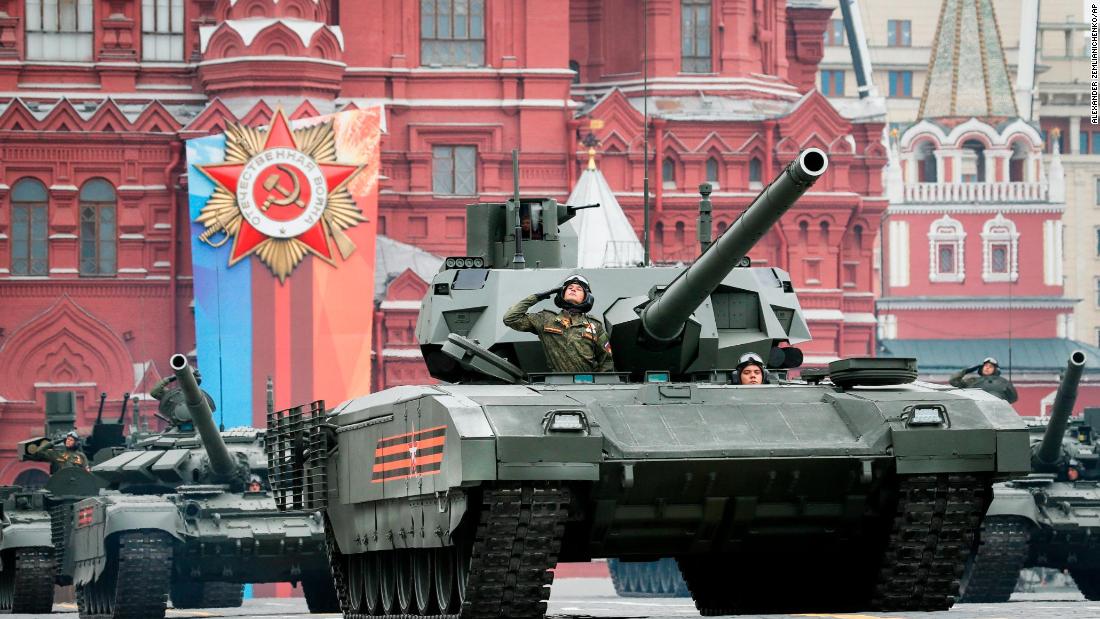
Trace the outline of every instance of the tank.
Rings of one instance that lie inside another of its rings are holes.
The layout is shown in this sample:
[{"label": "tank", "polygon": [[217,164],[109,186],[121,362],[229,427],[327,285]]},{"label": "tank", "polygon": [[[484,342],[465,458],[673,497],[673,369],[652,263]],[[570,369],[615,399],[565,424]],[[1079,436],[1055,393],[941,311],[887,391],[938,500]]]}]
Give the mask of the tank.
[{"label": "tank", "polygon": [[301,511],[288,514],[277,510],[267,484],[267,465],[263,450],[264,432],[249,427],[220,431],[212,418],[209,396],[200,389],[184,356],[175,354],[170,362],[180,389],[167,401],[181,401],[185,406],[168,406],[170,429],[138,438],[124,450],[92,467],[91,474],[104,482],[106,489],[75,503],[69,523],[72,530],[64,563],[75,585],[80,616],[163,618],[169,597],[175,609],[241,606],[244,583],[301,582],[312,611],[328,613],[338,607],[328,568],[320,514]]},{"label": "tank", "polygon": [[671,558],[663,558],[656,561],[623,561],[616,559],[609,559],[607,563],[610,577],[616,594],[622,597],[644,597],[648,598],[665,597],[690,597],[690,593],[675,560]]},{"label": "tank", "polygon": [[14,486],[0,486],[0,612],[11,613],[43,614],[51,612],[53,600],[54,574],[54,560],[49,513],[45,503],[45,493],[40,490],[27,490]]},{"label": "tank", "polygon": [[[319,399],[271,415],[267,450],[276,493],[288,508],[323,509],[334,576],[345,616],[422,615],[542,617],[556,563],[605,557],[628,562],[674,558],[702,615],[863,610],[935,610],[950,607],[995,483],[1029,470],[1027,429],[1009,405],[987,395],[917,383],[913,359],[845,359],[795,381],[786,376],[803,361],[798,345],[811,337],[789,274],[773,266],[750,266],[749,250],[824,172],[827,155],[811,148],[785,167],[730,227],[688,268],[563,268],[547,245],[561,242],[550,230],[539,239],[517,239],[516,205],[536,206],[566,222],[570,210],[549,198],[469,205],[467,255],[446,258],[421,306],[416,333],[427,368],[441,384],[398,387],[346,400],[330,409]],[[609,330],[615,372],[551,373],[536,335],[511,330],[501,322],[509,307],[527,294],[549,289],[575,273],[590,281],[595,298],[590,314]],[[770,385],[733,385],[732,371],[747,351],[768,360]]]},{"label": "tank", "polygon": [[1007,602],[1016,586],[1021,569],[1035,567],[1069,571],[1081,592],[1088,600],[1100,600],[1100,530],[1100,452],[1097,433],[1100,429],[1100,410],[1087,411],[1083,418],[1071,418],[1080,379],[1087,357],[1079,350],[1071,354],[1059,385],[1049,419],[1033,426],[1032,475],[995,486],[993,499],[983,524],[978,549],[963,577],[963,602]]}]

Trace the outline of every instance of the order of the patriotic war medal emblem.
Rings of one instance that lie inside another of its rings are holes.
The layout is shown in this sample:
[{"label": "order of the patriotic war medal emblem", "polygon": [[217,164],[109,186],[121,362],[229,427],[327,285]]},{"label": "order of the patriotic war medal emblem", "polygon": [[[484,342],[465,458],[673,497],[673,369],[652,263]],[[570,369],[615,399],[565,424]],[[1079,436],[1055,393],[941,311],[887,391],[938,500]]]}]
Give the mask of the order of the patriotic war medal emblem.
[{"label": "order of the patriotic war medal emblem", "polygon": [[277,111],[267,132],[235,124],[226,129],[226,157],[223,163],[197,166],[200,171],[214,182],[215,190],[195,221],[206,227],[199,239],[217,248],[232,239],[229,266],[233,265],[253,253],[283,282],[309,252],[335,266],[333,244],[345,260],[356,248],[344,231],[366,220],[347,188],[347,183],[363,166],[336,163],[335,133],[331,121],[292,131],[282,111]]}]

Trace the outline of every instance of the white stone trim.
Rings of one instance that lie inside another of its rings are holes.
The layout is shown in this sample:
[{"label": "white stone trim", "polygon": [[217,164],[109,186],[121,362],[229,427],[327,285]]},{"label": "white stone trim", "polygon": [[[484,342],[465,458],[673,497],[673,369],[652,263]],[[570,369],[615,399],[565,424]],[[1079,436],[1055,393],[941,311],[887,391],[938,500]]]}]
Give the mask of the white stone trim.
[{"label": "white stone trim", "polygon": [[880,299],[876,302],[876,307],[881,310],[994,310],[1011,308],[1016,309],[1072,309],[1081,299],[1027,298],[1016,297],[1010,300],[1006,297],[989,299],[985,299],[970,297],[955,299],[940,297],[936,298]]},{"label": "white stone trim", "polygon": [[171,263],[168,261],[155,261],[152,265],[156,268],[167,268],[171,266]]},{"label": "white stone trim", "polygon": [[56,233],[49,235],[48,240],[70,239],[76,239],[79,237],[75,234],[67,233]]},{"label": "white stone trim", "polygon": [[842,321],[846,318],[842,311],[835,309],[802,309],[804,320],[833,321]]},{"label": "white stone trim", "polygon": [[992,204],[939,203],[935,204],[891,204],[886,211],[886,215],[895,215],[914,214],[918,215],[939,214],[988,214],[992,215],[997,213],[1020,214],[1062,214],[1065,210],[1065,205],[1061,203],[1000,204]]},{"label": "white stone trim", "polygon": [[125,240],[141,240],[145,239],[145,235],[138,233],[125,233],[119,235],[119,238]]},{"label": "white stone trim", "polygon": [[890,220],[888,228],[889,232],[889,263],[890,287],[895,288],[907,287],[910,283],[909,246],[909,222],[902,220]]},{"label": "white stone trim", "polygon": [[866,312],[852,312],[844,314],[844,322],[848,324],[877,324],[877,319],[873,313]]},{"label": "white stone trim", "polygon": [[383,300],[378,307],[383,310],[419,310],[421,307],[421,301],[409,300]]},{"label": "white stone trim", "polygon": [[1049,286],[1062,286],[1064,282],[1064,249],[1063,245],[1064,231],[1064,223],[1060,220],[1044,220],[1044,283]]},{"label": "white stone trim", "polygon": [[[929,281],[936,283],[956,283],[965,281],[965,242],[966,234],[961,223],[946,214],[942,217],[932,222],[928,233],[929,245]],[[938,246],[941,244],[953,245],[955,250],[955,273],[939,273],[938,268]]]},{"label": "white stone trim", "polygon": [[[985,222],[981,236],[983,240],[983,282],[1015,282],[1018,278],[1018,244],[1019,234],[1014,222],[1005,218],[1002,213],[998,213],[996,217]],[[991,271],[992,265],[992,245],[1006,243],[1009,247],[1008,266],[1010,270],[1006,273],[995,273]]]},{"label": "white stone trim", "polygon": [[143,268],[119,268],[116,272],[121,273],[142,274],[147,273],[147,269]]},{"label": "white stone trim", "polygon": [[50,268],[49,271],[52,274],[56,273],[59,274],[77,274],[78,270],[74,268]]},{"label": "white stone trim", "polygon": [[168,223],[155,223],[152,228],[159,230],[170,229],[172,228],[172,224]]},{"label": "white stone trim", "polygon": [[878,327],[878,339],[897,339],[897,316],[893,314],[882,314],[879,316]]},{"label": "white stone trim", "polygon": [[162,191],[167,189],[166,185],[160,184],[156,184],[152,185],[119,185],[117,188],[118,191]]},{"label": "white stone trim", "polygon": [[423,358],[420,349],[382,349],[382,357],[395,358]]}]

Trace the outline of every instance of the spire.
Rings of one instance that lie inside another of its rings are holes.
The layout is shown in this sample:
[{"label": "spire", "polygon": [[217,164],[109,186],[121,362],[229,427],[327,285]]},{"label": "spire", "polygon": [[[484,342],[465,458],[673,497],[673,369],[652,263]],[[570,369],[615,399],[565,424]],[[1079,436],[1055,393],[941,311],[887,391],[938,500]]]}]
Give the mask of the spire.
[{"label": "spire", "polygon": [[919,112],[918,118],[1018,117],[1012,88],[992,0],[943,0]]}]

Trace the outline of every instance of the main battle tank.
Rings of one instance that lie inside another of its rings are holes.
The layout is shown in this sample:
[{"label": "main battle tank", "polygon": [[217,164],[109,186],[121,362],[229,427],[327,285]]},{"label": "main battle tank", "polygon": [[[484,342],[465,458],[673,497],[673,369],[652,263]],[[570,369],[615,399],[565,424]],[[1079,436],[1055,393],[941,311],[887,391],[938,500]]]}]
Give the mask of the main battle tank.
[{"label": "main battle tank", "polygon": [[[322,401],[278,412],[269,419],[269,456],[276,492],[288,506],[325,510],[334,577],[346,616],[421,615],[518,618],[543,616],[556,562],[604,557],[636,560],[674,557],[702,614],[942,609],[951,606],[995,481],[1022,473],[1030,465],[1026,428],[1010,406],[986,394],[915,383],[916,365],[912,359],[852,359],[835,362],[807,382],[784,381],[781,373],[800,364],[802,354],[792,346],[810,337],[790,276],[778,267],[748,267],[746,253],[828,167],[825,153],[810,148],[789,165],[690,268],[562,269],[558,227],[572,212],[550,199],[469,205],[467,255],[447,258],[422,305],[416,332],[429,371],[442,385],[398,387],[348,400],[327,411]],[[589,314],[607,325],[616,372],[550,373],[538,339],[502,325],[504,312],[524,295],[551,288],[575,273],[587,278],[597,299]],[[770,361],[772,385],[733,386],[730,373],[747,351]],[[518,216],[524,207],[541,214],[543,239],[521,241]]]},{"label": "main battle tank", "polygon": [[[117,455],[94,466],[91,472],[108,484],[108,490],[75,504],[66,561],[77,589],[80,616],[163,618],[169,594],[175,608],[240,606],[243,583],[301,581],[311,609],[320,613],[335,610],[336,602],[327,563],[320,514],[300,512],[289,514],[278,511],[270,492],[263,490],[268,472],[263,452],[264,432],[246,427],[220,432],[212,418],[209,396],[199,388],[184,356],[175,354],[170,361],[181,390],[162,402],[161,413],[173,423],[168,431],[138,440]],[[248,490],[254,478],[261,483],[261,490]]]},{"label": "main battle tank", "polygon": [[1070,571],[1082,594],[1089,600],[1100,600],[1100,451],[1097,438],[1100,420],[1095,414],[1080,420],[1070,420],[1086,358],[1084,352],[1076,351],[1071,355],[1057,392],[1050,417],[1046,424],[1033,426],[1032,475],[994,486],[993,499],[982,527],[979,547],[963,578],[963,602],[1007,602],[1016,586],[1021,568],[1044,567]]},{"label": "main battle tank", "polygon": [[53,604],[54,566],[50,519],[45,502],[45,493],[39,490],[27,490],[12,486],[0,486],[0,612],[37,614],[50,613]]}]

